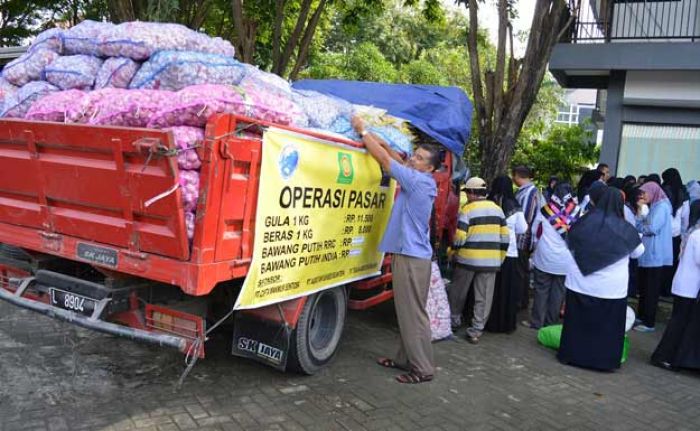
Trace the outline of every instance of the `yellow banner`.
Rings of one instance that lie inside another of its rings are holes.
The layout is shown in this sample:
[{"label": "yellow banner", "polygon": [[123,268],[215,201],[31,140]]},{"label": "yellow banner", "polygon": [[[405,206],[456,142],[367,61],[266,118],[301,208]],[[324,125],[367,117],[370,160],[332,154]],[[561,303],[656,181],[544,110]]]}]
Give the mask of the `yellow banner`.
[{"label": "yellow banner", "polygon": [[324,141],[303,135],[277,129],[270,129],[263,135],[263,152],[256,220],[253,260],[234,309],[255,308],[299,297],[378,274],[384,255],[377,250],[388,221],[394,198],[395,182],[383,177],[378,163],[364,150]]}]

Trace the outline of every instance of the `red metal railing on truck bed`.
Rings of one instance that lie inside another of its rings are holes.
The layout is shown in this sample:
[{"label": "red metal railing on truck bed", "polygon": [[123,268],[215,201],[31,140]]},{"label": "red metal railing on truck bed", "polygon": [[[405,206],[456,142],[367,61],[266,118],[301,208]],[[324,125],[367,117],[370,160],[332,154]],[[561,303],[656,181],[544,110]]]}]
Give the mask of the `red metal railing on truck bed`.
[{"label": "red metal railing on truck bed", "polygon": [[[238,122],[258,126],[279,126],[230,115],[218,115],[209,120],[202,146],[197,150],[202,160],[200,176],[200,196],[197,206],[194,238],[189,245],[186,235],[180,190],[176,188],[178,169],[172,133],[159,130],[36,122],[0,119],[0,242],[39,252],[85,262],[112,270],[178,286],[189,295],[207,295],[219,282],[245,277],[252,255],[262,144],[260,140],[237,137],[236,132]],[[354,142],[303,131],[298,132],[356,147]]]}]

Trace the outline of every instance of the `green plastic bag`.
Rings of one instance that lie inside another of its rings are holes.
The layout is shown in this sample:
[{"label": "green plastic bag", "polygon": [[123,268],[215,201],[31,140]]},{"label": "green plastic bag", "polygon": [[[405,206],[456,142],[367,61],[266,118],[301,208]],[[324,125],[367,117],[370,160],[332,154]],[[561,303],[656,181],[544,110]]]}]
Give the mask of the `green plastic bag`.
[{"label": "green plastic bag", "polygon": [[[538,342],[544,346],[556,350],[558,350],[560,346],[560,342],[563,325],[560,324],[539,328],[537,336]],[[628,357],[629,349],[629,338],[625,334],[622,354],[621,363],[625,363]]]}]

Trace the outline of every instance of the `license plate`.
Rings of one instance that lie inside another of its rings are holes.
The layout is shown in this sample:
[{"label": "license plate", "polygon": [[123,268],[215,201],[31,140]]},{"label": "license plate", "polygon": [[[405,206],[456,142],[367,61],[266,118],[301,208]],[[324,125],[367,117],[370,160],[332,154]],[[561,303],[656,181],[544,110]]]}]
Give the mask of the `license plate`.
[{"label": "license plate", "polygon": [[96,301],[86,297],[61,290],[53,288],[51,288],[50,291],[51,304],[60,308],[73,311],[84,315],[91,316],[96,308]]}]

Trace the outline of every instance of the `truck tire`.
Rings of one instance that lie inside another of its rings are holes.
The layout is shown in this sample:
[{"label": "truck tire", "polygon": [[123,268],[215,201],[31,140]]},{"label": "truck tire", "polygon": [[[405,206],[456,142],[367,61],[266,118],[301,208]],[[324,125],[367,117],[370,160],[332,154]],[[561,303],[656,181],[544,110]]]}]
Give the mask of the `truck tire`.
[{"label": "truck tire", "polygon": [[347,293],[345,287],[340,286],[335,288],[322,291],[310,296],[305,304],[290,341],[289,358],[287,369],[293,371],[309,375],[313,375],[321,369],[332,360],[336,352],[342,334],[347,311]]}]

